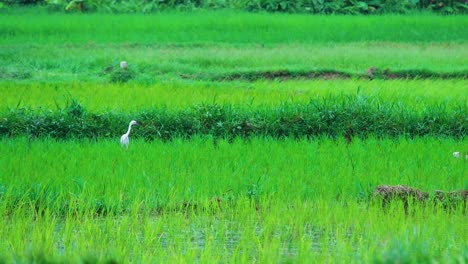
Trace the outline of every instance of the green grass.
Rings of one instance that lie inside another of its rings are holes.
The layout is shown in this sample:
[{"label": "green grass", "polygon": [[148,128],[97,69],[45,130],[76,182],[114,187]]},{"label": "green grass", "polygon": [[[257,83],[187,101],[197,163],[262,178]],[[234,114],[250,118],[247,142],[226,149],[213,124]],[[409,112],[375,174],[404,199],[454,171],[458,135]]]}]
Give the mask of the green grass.
[{"label": "green grass", "polygon": [[231,12],[227,11],[182,13],[166,12],[150,15],[62,14],[12,11],[0,13],[0,59],[4,62],[0,66],[0,79],[28,80],[53,82],[81,80],[104,82],[109,81],[112,67],[117,68],[120,60],[126,60],[135,73],[134,80],[143,83],[152,83],[166,79],[185,78],[210,80],[228,78],[237,74],[248,76],[252,73],[278,71],[304,72],[330,70],[353,74],[365,75],[367,68],[375,67],[381,70],[402,71],[423,71],[436,74],[468,74],[466,68],[468,25],[464,16],[409,15],[357,16],[320,16]]},{"label": "green grass", "polygon": [[[468,21],[465,16],[408,15],[358,16],[318,16],[217,11],[209,12],[138,14],[57,14],[28,9],[0,9],[0,250],[0,262],[40,263],[57,262],[211,263],[216,262],[249,263],[391,263],[468,263],[466,216],[461,205],[451,211],[429,204],[410,204],[410,214],[405,214],[402,202],[393,201],[387,211],[369,200],[374,188],[381,184],[403,184],[427,191],[468,189],[465,156],[468,144],[466,134],[468,31]],[[393,72],[410,72],[425,79],[371,80],[362,77],[370,67]],[[352,75],[347,81],[339,78],[306,80],[293,75],[327,70]],[[131,118],[142,123],[133,130],[129,150],[121,149],[118,140]],[[133,78],[127,83],[111,83],[121,60],[127,60]],[[292,73],[275,80],[252,80],[275,71]],[[355,136],[349,145],[344,137],[350,133]],[[462,158],[453,158],[454,151],[462,152]]]},{"label": "green grass", "polygon": [[66,107],[72,100],[76,100],[89,111],[101,113],[108,111],[117,111],[136,112],[152,108],[167,107],[171,109],[182,109],[199,104],[203,104],[265,106],[276,106],[281,103],[304,103],[321,98],[362,95],[377,99],[386,103],[397,103],[407,105],[414,109],[419,109],[443,104],[450,109],[467,104],[468,100],[466,93],[466,80],[316,80],[280,81],[262,81],[248,82],[244,81],[224,82],[166,80],[152,84],[143,84],[136,82],[132,82],[125,84],[114,84],[87,82],[67,82],[53,83],[4,81],[0,83],[0,93],[3,97],[0,103],[0,109],[17,108],[46,109],[55,110]]},{"label": "green grass", "polygon": [[380,137],[395,137],[404,136],[412,138],[425,136],[463,138],[466,134],[466,104],[456,105],[450,108],[445,104],[426,106],[419,108],[399,103],[385,103],[376,98],[359,95],[355,96],[347,96],[319,98],[308,103],[282,103],[273,107],[263,106],[259,107],[209,104],[199,104],[183,109],[173,109],[165,107],[153,108],[138,112],[128,113],[117,111],[98,113],[90,112],[74,100],[65,108],[60,108],[54,111],[42,109],[32,110],[25,108],[16,108],[3,111],[0,121],[0,136],[4,137],[27,136],[32,138],[43,137],[50,137],[62,139],[114,137],[126,126],[129,120],[137,120],[141,124],[133,135],[149,140],[157,139],[172,140],[179,137],[186,138],[202,135],[220,139],[249,138],[257,136],[277,138],[313,138],[319,136],[337,137],[342,136],[366,138],[370,136]]},{"label": "green grass", "polygon": [[148,202],[153,201],[155,207],[162,202],[171,204],[189,200],[205,201],[217,196],[230,195],[247,195],[248,189],[257,184],[259,199],[264,195],[286,202],[301,198],[334,198],[338,195],[356,200],[361,192],[367,193],[378,184],[405,184],[427,190],[468,188],[464,175],[466,168],[466,162],[453,158],[452,151],[465,151],[467,140],[437,139],[432,138],[381,140],[375,139],[357,140],[347,148],[346,141],[321,138],[314,140],[280,140],[253,138],[249,141],[236,140],[232,143],[222,140],[215,145],[208,139],[198,138],[168,142],[155,141],[150,143],[132,139],[129,150],[122,149],[117,139],[102,139],[98,142],[86,141],[56,141],[49,139],[31,141],[13,138],[1,140],[1,151],[4,155],[0,163],[2,184],[8,189],[19,187],[24,190],[31,189],[36,183],[67,196],[74,193],[88,200],[87,195],[108,199],[126,196],[153,195]]},{"label": "green grass", "polygon": [[188,13],[168,12],[151,15],[134,14],[124,15],[96,14],[54,14],[31,12],[12,11],[0,13],[0,44],[21,44],[25,43],[44,44],[85,44],[89,42],[100,43],[136,43],[140,44],[171,43],[236,43],[243,44],[250,43],[267,44],[290,43],[368,42],[379,41],[404,42],[441,42],[466,41],[468,36],[467,21],[464,16],[411,15],[406,16],[396,15],[370,16],[321,16],[231,12],[226,11],[212,12],[194,12]]},{"label": "green grass", "polygon": [[[0,247],[7,249],[0,253],[6,262],[111,262],[132,262],[141,263],[160,262],[183,263],[200,261],[206,263],[230,262],[234,263],[271,262],[317,263],[330,262],[373,262],[377,263],[466,262],[467,256],[466,231],[463,227],[466,219],[463,215],[440,212],[433,215],[418,213],[414,216],[407,217],[397,214],[383,214],[379,208],[368,209],[364,206],[351,202],[345,205],[338,203],[332,205],[322,202],[292,202],[289,206],[275,203],[269,211],[257,211],[247,200],[234,209],[215,212],[216,216],[206,213],[173,213],[152,217],[143,215],[125,215],[117,217],[96,218],[91,215],[80,216],[80,220],[69,219],[61,220],[48,213],[40,217],[18,211],[13,217],[3,217],[0,221],[2,225]],[[138,210],[137,202],[134,211]]]},{"label": "green grass", "polygon": [[376,205],[365,201],[377,184],[406,184],[428,191],[468,188],[466,180],[466,161],[454,158],[451,152],[465,148],[468,142],[447,139],[385,140],[367,139],[347,146],[344,140],[319,139],[312,141],[254,139],[250,141],[220,142],[215,146],[207,139],[179,140],[168,143],[133,140],[128,151],[120,147],[117,140],[79,141],[29,140],[19,138],[1,140],[0,180],[1,184],[0,214],[1,258],[7,261],[56,260],[76,261],[80,259],[113,260],[120,262],[198,261],[209,262],[227,261],[238,262],[312,261],[351,262],[393,261],[412,262],[466,260],[467,250],[465,220],[461,209],[451,212],[415,209],[413,214],[406,216],[397,202],[387,215]]},{"label": "green grass", "polygon": [[[382,42],[373,43],[310,44],[268,45],[264,47],[260,44],[243,46],[210,44],[197,46],[183,45],[120,45],[113,44],[99,45],[95,44],[47,45],[35,45],[27,44],[3,45],[0,52],[3,63],[0,67],[0,79],[6,79],[57,82],[90,81],[109,82],[112,70],[117,68],[121,60],[127,60],[130,68],[135,72],[135,81],[142,83],[154,83],[162,80],[182,78],[203,79],[217,79],[243,73],[285,70],[293,72],[332,70],[353,74],[365,75],[368,68],[375,67],[382,70],[389,69],[394,71],[411,70],[427,70],[436,73],[457,73],[464,72],[466,76],[468,70],[465,59],[468,55],[468,46],[466,42],[458,43],[434,43],[430,44]],[[31,36],[25,43],[30,43],[35,39]]]}]

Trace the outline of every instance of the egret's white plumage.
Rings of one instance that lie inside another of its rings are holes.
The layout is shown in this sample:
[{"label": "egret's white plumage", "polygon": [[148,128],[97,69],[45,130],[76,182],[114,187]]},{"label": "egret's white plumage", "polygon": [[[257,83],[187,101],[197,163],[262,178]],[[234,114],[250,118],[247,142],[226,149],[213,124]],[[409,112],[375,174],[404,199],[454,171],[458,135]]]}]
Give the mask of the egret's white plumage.
[{"label": "egret's white plumage", "polygon": [[126,69],[128,67],[128,63],[125,61],[121,61],[120,64],[120,68],[122,69]]},{"label": "egret's white plumage", "polygon": [[126,148],[128,148],[129,142],[129,136],[132,126],[133,125],[137,125],[137,122],[134,120],[132,120],[129,124],[129,125],[128,129],[126,133],[122,135],[120,141],[122,146]]}]

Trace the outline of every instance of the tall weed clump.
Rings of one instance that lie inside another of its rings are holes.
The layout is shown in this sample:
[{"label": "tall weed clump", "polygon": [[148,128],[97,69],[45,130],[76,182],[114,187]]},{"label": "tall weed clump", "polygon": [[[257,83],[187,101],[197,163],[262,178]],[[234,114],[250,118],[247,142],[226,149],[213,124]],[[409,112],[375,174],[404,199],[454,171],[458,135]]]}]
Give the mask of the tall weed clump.
[{"label": "tall weed clump", "polygon": [[138,120],[141,125],[133,132],[135,137],[140,137],[149,140],[157,139],[169,140],[180,137],[189,138],[195,135],[207,135],[217,138],[233,139],[237,137],[264,136],[275,138],[308,138],[318,136],[338,137],[342,136],[366,138],[371,135],[378,137],[396,137],[403,136],[410,137],[425,136],[462,138],[467,135],[466,127],[468,123],[466,106],[462,105],[454,109],[447,110],[444,105],[426,107],[414,112],[409,106],[393,103],[384,103],[365,96],[346,97],[321,99],[305,104],[283,103],[276,106],[262,106],[251,108],[238,106],[210,104],[196,105],[180,110],[165,108],[155,108],[134,113],[110,112],[97,114],[89,112],[75,101],[66,108],[55,111],[47,110],[11,109],[2,113],[0,117],[0,136],[7,137],[26,135],[32,137],[48,137],[65,139],[78,138],[119,137],[125,130],[130,119]]}]

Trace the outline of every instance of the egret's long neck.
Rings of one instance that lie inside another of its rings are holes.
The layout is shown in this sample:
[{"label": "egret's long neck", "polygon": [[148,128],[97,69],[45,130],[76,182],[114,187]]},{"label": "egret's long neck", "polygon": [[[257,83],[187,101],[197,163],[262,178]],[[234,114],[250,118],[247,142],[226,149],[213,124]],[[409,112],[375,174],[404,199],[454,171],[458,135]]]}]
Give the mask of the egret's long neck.
[{"label": "egret's long neck", "polygon": [[129,135],[132,127],[132,124],[129,124],[128,131],[127,130],[126,135]]}]

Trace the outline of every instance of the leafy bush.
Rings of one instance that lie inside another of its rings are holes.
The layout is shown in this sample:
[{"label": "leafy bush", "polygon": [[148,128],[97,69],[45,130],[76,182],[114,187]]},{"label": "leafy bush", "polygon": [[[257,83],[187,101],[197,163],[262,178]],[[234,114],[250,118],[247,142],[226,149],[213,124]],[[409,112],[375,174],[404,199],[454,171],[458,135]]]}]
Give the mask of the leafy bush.
[{"label": "leafy bush", "polygon": [[354,0],[244,0],[149,0],[145,1],[133,0],[50,0],[2,0],[6,5],[19,4],[17,5],[35,4],[60,5],[68,11],[76,10],[81,11],[133,12],[152,12],[170,9],[184,10],[203,9],[234,9],[252,11],[299,13],[330,14],[334,13],[341,14],[359,14],[382,13],[406,13],[415,10],[426,10],[449,14],[456,13],[466,13],[468,6],[466,0],[366,0],[362,1]]},{"label": "leafy bush", "polygon": [[135,74],[135,73],[133,70],[129,69],[119,69],[113,71],[110,76],[110,81],[113,83],[124,83],[134,78]]},{"label": "leafy bush", "polygon": [[3,0],[1,1],[0,1],[8,5],[26,5],[39,4],[43,4],[47,2],[44,0]]}]

